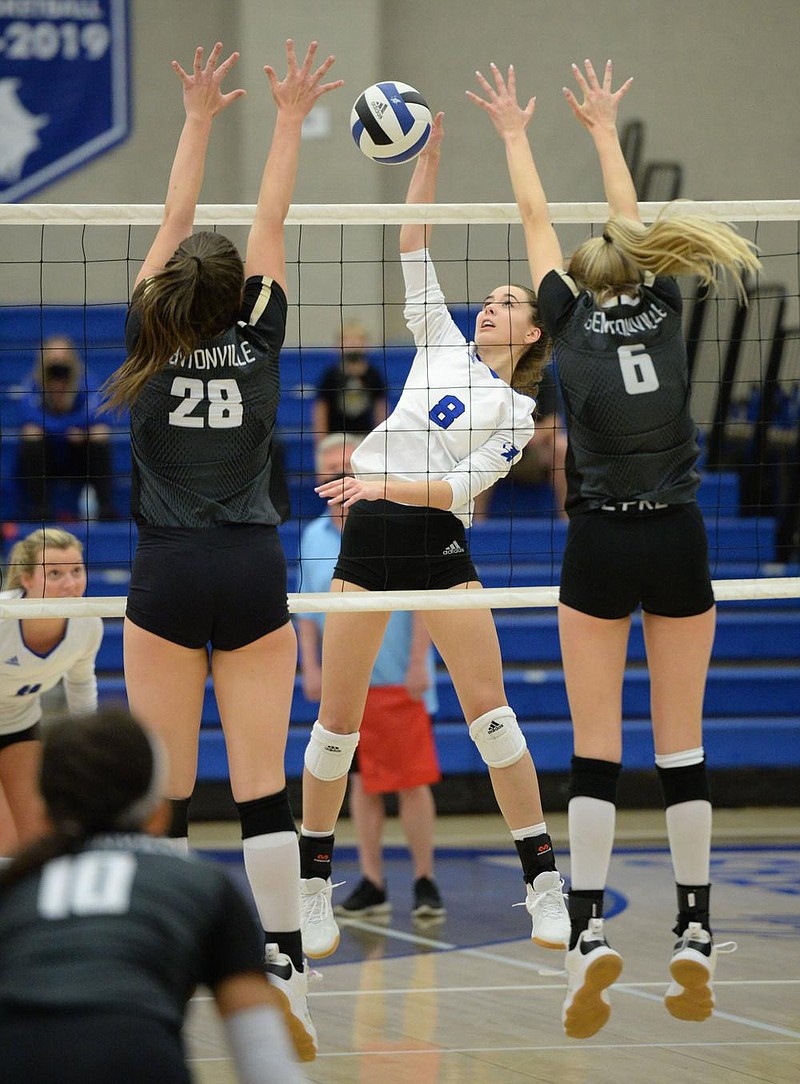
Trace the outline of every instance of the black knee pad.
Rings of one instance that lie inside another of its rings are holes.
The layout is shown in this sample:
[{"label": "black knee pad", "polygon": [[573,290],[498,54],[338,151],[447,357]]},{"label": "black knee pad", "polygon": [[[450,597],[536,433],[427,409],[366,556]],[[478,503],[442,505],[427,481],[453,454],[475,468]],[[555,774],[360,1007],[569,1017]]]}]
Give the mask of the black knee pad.
[{"label": "black knee pad", "polygon": [[700,800],[710,801],[710,792],[705,758],[699,763],[683,767],[663,768],[657,765],[657,769],[661,786],[665,808],[686,802]]},{"label": "black knee pad", "polygon": [[236,803],[240,821],[242,838],[246,839],[262,835],[288,831],[296,833],[296,827],[289,802],[287,789],[283,788],[280,792],[260,798]]},{"label": "black knee pad", "polygon": [[573,756],[571,762],[569,797],[589,797],[616,804],[617,784],[621,768],[621,763],[596,759]]}]

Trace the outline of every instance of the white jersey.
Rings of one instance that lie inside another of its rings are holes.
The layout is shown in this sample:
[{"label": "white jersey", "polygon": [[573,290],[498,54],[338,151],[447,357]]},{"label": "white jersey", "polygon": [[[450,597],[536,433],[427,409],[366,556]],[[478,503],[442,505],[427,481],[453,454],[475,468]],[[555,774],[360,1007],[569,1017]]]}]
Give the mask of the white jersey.
[{"label": "white jersey", "polygon": [[[89,714],[97,709],[97,686],[94,662],[103,636],[103,620],[98,617],[69,618],[63,639],[45,656],[41,656],[27,647],[23,639],[20,619],[0,619],[0,736],[28,729],[39,721],[42,715],[41,695],[54,687],[63,679],[68,709],[72,714]],[[21,589],[0,593],[2,600],[23,597]]]},{"label": "white jersey", "polygon": [[367,436],[351,457],[355,476],[363,481],[385,478],[398,481],[445,480],[451,485],[454,496],[449,510],[470,527],[475,496],[505,476],[533,435],[534,400],[511,389],[478,358],[474,345],[467,342],[450,315],[427,249],[401,255],[406,290],[405,319],[418,348],[398,404],[387,419]]}]

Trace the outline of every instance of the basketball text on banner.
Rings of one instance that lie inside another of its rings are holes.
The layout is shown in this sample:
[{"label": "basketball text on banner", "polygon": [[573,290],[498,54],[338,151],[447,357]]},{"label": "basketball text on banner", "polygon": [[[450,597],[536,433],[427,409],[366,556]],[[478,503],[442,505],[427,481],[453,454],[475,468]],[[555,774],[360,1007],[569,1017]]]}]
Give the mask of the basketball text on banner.
[{"label": "basketball text on banner", "polygon": [[7,203],[22,200],[127,138],[130,130],[128,79],[128,0],[0,0],[0,201]]}]

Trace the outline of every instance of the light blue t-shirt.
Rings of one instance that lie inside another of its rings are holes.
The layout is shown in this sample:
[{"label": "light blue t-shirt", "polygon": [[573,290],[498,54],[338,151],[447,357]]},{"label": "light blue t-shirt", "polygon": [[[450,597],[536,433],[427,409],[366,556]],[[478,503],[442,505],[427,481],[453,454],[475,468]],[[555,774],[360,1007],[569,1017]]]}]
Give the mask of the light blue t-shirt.
[{"label": "light blue t-shirt", "polygon": [[[340,548],[341,534],[329,514],[325,513],[310,523],[301,533],[298,591],[321,593],[329,590]],[[370,684],[374,686],[403,686],[405,683],[413,631],[413,613],[409,611],[396,611],[390,617],[384,638],[373,669]],[[435,685],[434,656],[432,646],[427,657],[430,685],[423,698],[427,710],[432,714],[439,708]],[[322,633],[325,615],[321,613],[299,615],[316,621]]]}]

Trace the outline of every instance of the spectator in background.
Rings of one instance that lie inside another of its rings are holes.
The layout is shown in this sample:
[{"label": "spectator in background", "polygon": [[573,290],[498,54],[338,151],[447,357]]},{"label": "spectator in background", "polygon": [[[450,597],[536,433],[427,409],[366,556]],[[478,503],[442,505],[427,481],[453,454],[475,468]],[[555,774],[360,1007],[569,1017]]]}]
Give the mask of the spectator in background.
[{"label": "spectator in background", "polygon": [[[553,492],[553,513],[557,519],[568,520],[564,507],[567,493],[565,465],[567,442],[566,431],[558,389],[552,363],[543,370],[536,395],[536,409],[534,413],[536,428],[535,434],[523,450],[521,459],[511,467],[508,478],[515,484],[534,485],[546,482],[551,485]],[[494,487],[479,494],[475,501],[473,523],[484,521],[490,513],[491,497]],[[524,495],[518,505],[520,511],[524,512]]]},{"label": "spectator in background", "polygon": [[323,372],[317,390],[312,417],[314,438],[316,443],[328,434],[342,432],[366,434],[383,421],[387,415],[386,385],[382,375],[370,361],[367,353],[368,333],[365,327],[357,322],[347,322],[341,328],[341,343],[342,361],[332,365]]},{"label": "spectator in background", "polygon": [[20,401],[21,429],[17,471],[26,503],[26,513],[34,520],[52,519],[54,511],[52,496],[54,479],[69,479],[92,486],[96,494],[99,518],[104,521],[118,518],[113,506],[110,427],[98,417],[98,403],[86,387],[84,366],[72,340],[57,334],[44,340],[32,377],[32,387]]},{"label": "spectator in background", "polygon": [[[433,841],[436,810],[430,785],[441,779],[429,714],[436,710],[432,647],[421,614],[400,610],[392,614],[372,674],[361,729],[361,739],[349,778],[349,807],[356,833],[362,879],[335,912],[344,916],[389,914],[391,907],[383,874],[382,839],[385,817],[384,794],[397,792],[399,815],[408,842],[414,870],[413,916],[422,920],[444,916],[445,910],[433,874]],[[305,528],[300,543],[300,589],[313,592],[328,592],[339,550],[346,509],[330,509]],[[322,681],[321,648],[324,614],[298,616],[297,621],[304,696],[310,701],[319,701]],[[350,456],[360,442],[359,436],[341,433],[325,435],[316,448],[317,484],[351,473]]]}]

